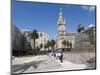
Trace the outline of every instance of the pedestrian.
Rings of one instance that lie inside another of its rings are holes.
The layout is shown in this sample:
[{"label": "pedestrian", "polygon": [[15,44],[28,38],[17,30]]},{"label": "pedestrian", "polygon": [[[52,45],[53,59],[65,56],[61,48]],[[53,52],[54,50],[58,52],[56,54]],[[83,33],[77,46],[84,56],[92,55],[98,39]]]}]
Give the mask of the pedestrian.
[{"label": "pedestrian", "polygon": [[63,61],[63,52],[61,52],[60,58],[61,64]]},{"label": "pedestrian", "polygon": [[56,55],[54,52],[54,57],[55,59]]}]

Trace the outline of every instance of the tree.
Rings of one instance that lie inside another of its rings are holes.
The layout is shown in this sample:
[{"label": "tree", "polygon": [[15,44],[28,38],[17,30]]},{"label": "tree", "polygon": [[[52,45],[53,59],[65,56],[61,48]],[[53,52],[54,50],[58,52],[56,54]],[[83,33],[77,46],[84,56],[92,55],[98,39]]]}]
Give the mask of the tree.
[{"label": "tree", "polygon": [[69,48],[69,41],[66,41],[67,48]]},{"label": "tree", "polygon": [[47,42],[44,46],[45,49],[49,47],[47,47]]},{"label": "tree", "polygon": [[62,43],[64,45],[64,49],[67,44],[66,40],[63,40]]},{"label": "tree", "polygon": [[41,41],[42,44],[42,33],[40,33]]},{"label": "tree", "polygon": [[36,47],[35,51],[34,55],[35,53],[35,55],[40,54],[40,48],[38,47]]},{"label": "tree", "polygon": [[49,50],[50,45],[51,47],[51,42],[48,40],[46,44],[46,46],[48,49]]},{"label": "tree", "polygon": [[33,30],[30,35],[31,39],[32,38],[34,42],[33,46],[34,44],[33,49],[35,53],[35,40],[38,39],[39,35],[37,32],[37,30]]},{"label": "tree", "polygon": [[40,45],[41,51],[43,47],[43,46],[42,42]]},{"label": "tree", "polygon": [[52,39],[51,42],[51,46],[54,52],[54,47],[56,43],[55,40]]},{"label": "tree", "polygon": [[83,29],[84,31],[84,27],[81,23],[80,25],[79,23],[77,31],[78,33],[82,32]]},{"label": "tree", "polygon": [[69,44],[71,50],[72,46],[72,43],[71,42]]}]

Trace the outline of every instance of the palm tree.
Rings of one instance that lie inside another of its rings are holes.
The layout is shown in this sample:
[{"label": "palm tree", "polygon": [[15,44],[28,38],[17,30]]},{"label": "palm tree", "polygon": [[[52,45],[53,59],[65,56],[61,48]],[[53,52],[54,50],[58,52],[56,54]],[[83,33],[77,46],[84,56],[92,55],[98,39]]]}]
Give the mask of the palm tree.
[{"label": "palm tree", "polygon": [[35,40],[38,39],[39,35],[37,32],[37,30],[33,30],[30,35],[31,39],[32,38],[34,42],[33,46],[34,44],[33,49],[35,53]]},{"label": "palm tree", "polygon": [[42,42],[42,33],[40,33],[41,39],[41,44]]},{"label": "palm tree", "polygon": [[81,24],[79,24],[78,27],[77,32],[79,33],[83,31],[84,30],[84,26]]},{"label": "palm tree", "polygon": [[51,42],[51,46],[54,52],[54,47],[56,43],[54,39],[52,39]]}]

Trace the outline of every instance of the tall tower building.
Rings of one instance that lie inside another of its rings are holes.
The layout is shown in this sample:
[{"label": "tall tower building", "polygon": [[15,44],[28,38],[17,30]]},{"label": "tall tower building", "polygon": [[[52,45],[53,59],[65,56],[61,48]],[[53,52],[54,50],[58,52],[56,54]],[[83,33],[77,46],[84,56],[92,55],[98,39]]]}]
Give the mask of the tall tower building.
[{"label": "tall tower building", "polygon": [[66,24],[65,20],[62,9],[61,7],[60,10],[57,23],[57,33],[56,46],[57,49],[68,48],[67,44],[65,47],[62,42],[65,40],[72,44],[72,48],[76,47],[75,46],[75,39],[77,35],[77,33],[73,32],[66,32]]},{"label": "tall tower building", "polygon": [[60,11],[57,24],[58,28],[58,33],[57,31],[58,36],[57,34],[58,38],[60,36],[64,36],[66,33],[66,25],[65,20],[63,15],[62,8],[60,8]]},{"label": "tall tower building", "polygon": [[59,45],[56,45],[60,48],[62,48],[62,41],[65,39],[66,35],[66,23],[63,15],[62,8],[60,8],[60,10],[58,18],[57,27],[58,25],[57,38],[57,44]]}]

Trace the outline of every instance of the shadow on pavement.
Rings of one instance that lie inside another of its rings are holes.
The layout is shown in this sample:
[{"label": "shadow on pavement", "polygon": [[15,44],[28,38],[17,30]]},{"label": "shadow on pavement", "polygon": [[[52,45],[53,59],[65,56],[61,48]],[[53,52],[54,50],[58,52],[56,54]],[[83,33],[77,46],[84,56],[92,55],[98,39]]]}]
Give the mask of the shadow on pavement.
[{"label": "shadow on pavement", "polygon": [[33,69],[37,69],[40,64],[41,63],[45,60],[40,60],[42,61],[34,61],[27,63],[20,64],[16,65],[12,65],[12,73],[16,73],[16,72],[20,71],[20,73],[24,72],[25,71],[32,66],[33,67],[35,68]]},{"label": "shadow on pavement", "polygon": [[94,58],[90,58],[87,62],[87,66],[86,69],[96,69],[96,57],[92,57]]}]

